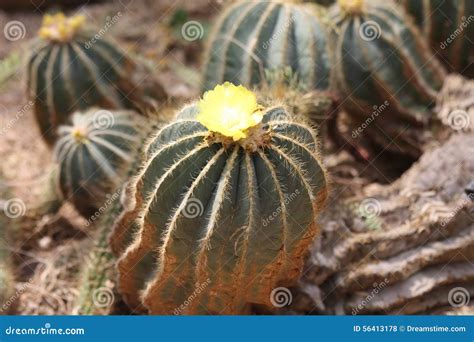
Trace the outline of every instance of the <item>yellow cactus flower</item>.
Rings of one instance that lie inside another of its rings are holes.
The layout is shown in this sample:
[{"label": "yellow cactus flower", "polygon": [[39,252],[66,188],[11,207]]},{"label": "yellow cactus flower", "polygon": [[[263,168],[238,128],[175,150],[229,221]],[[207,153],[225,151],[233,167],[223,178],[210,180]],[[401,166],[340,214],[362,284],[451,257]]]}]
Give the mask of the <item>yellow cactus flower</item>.
[{"label": "yellow cactus flower", "polygon": [[363,0],[339,0],[338,3],[342,10],[348,14],[351,15],[356,15],[361,13],[362,11],[363,6],[364,2]]},{"label": "yellow cactus flower", "polygon": [[221,85],[218,85],[212,90],[206,92],[198,104],[199,112],[196,119],[211,132],[216,132],[231,138],[236,141],[247,137],[247,130],[252,127],[260,123],[263,117],[261,109],[257,102],[256,95],[246,88],[241,85],[237,86],[231,83],[227,82]]},{"label": "yellow cactus flower", "polygon": [[82,26],[85,21],[85,15],[77,15],[67,18],[63,13],[59,13],[54,15],[45,15],[43,19],[42,26],[38,33],[41,38],[46,39],[53,41],[60,42],[65,42],[70,40],[74,35]]}]

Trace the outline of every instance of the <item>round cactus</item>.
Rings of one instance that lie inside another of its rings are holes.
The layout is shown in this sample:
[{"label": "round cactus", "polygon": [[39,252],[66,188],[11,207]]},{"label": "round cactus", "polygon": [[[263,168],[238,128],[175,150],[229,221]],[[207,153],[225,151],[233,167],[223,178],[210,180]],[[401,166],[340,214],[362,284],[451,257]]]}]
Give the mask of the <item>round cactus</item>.
[{"label": "round cactus", "polygon": [[442,86],[445,73],[429,50],[419,32],[404,15],[403,10],[392,2],[368,0],[340,0],[330,9],[331,17],[339,29],[335,40],[335,75],[339,88],[347,97],[345,104],[349,112],[359,114],[364,118],[373,111],[373,106],[381,106],[385,101],[390,103],[383,118],[397,117],[411,123],[426,123],[430,117],[430,110],[433,105],[437,92]]},{"label": "round cactus", "polygon": [[96,38],[96,32],[87,30],[84,16],[80,15],[68,18],[62,14],[52,15],[45,15],[43,25],[39,32],[39,38],[35,43],[27,65],[27,84],[29,97],[33,99],[36,118],[42,134],[47,143],[52,145],[57,137],[57,127],[65,123],[72,112],[86,109],[92,106],[111,109],[126,108],[141,111],[152,107],[156,104],[156,100],[164,97],[165,93],[158,83],[145,74],[144,66],[137,63],[125,54],[123,50],[115,44],[102,37]]},{"label": "round cactus", "polygon": [[298,279],[306,249],[317,232],[316,217],[326,197],[326,183],[325,174],[318,159],[316,135],[308,125],[294,119],[283,107],[263,108],[257,104],[255,95],[243,87],[225,83],[206,93],[198,104],[185,107],[178,115],[176,120],[160,129],[149,142],[147,149],[147,160],[128,188],[128,197],[134,199],[118,221],[111,239],[113,248],[119,255],[119,289],[132,309],[138,311],[146,309],[153,314],[235,314],[245,312],[252,303],[271,306],[271,290],[278,286],[290,286]]},{"label": "round cactus", "polygon": [[398,0],[414,19],[416,24],[422,31],[434,51],[436,51],[443,61],[446,67],[451,71],[456,71],[474,78],[474,66],[472,62],[474,59],[474,24],[474,2],[471,0],[434,0],[422,1]]},{"label": "round cactus", "polygon": [[252,86],[261,84],[266,79],[266,72],[290,67],[299,76],[300,82],[310,89],[316,90],[327,90],[330,85],[330,59],[327,41],[328,29],[319,16],[317,6],[312,4],[297,4],[267,1],[240,1],[228,8],[218,20],[214,31],[211,36],[204,67],[203,91],[211,89],[218,84],[228,81],[237,84]]},{"label": "round cactus", "polygon": [[77,112],[72,115],[72,125],[61,125],[58,129],[58,140],[54,149],[55,158],[59,164],[58,181],[61,191],[65,199],[71,201],[82,215],[90,218],[107,200],[107,196],[112,194],[120,183],[130,164],[133,160],[133,156],[139,145],[139,124],[137,114],[127,111],[118,111],[112,112],[105,110],[91,109],[84,113]]}]

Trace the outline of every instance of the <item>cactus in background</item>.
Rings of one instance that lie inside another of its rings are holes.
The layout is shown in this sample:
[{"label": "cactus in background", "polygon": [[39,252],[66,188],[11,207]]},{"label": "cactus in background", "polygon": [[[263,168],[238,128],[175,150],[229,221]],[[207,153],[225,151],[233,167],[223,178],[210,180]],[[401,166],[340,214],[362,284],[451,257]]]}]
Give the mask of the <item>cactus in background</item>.
[{"label": "cactus in background", "polygon": [[263,108],[257,104],[256,96],[245,88],[226,83],[206,93],[198,105],[190,105],[179,113],[176,120],[160,129],[148,143],[146,161],[127,189],[128,198],[134,198],[117,223],[111,239],[115,252],[119,254],[119,290],[133,311],[147,310],[153,314],[235,314],[245,312],[252,303],[271,306],[271,290],[278,286],[290,286],[297,280],[306,250],[317,232],[315,219],[323,204],[327,194],[325,174],[319,161],[315,134],[309,126],[295,119],[282,107]]},{"label": "cactus in background", "polygon": [[391,149],[396,153],[402,153],[416,158],[420,155],[419,144],[416,140],[420,133],[412,134],[406,127],[419,127],[429,122],[432,117],[431,111],[438,91],[442,86],[445,73],[421,37],[419,32],[404,15],[403,10],[394,3],[370,0],[340,0],[329,9],[331,17],[338,29],[333,40],[335,52],[335,78],[339,89],[346,98],[343,103],[352,120],[351,128],[364,126],[364,134],[378,150]]},{"label": "cactus in background", "polygon": [[327,90],[330,86],[330,59],[327,41],[328,29],[318,12],[323,10],[312,4],[296,4],[280,2],[246,1],[241,1],[231,6],[221,15],[211,36],[205,59],[203,82],[203,91],[208,90],[225,81],[248,86],[261,85],[265,80],[265,74],[267,70],[283,69],[289,66],[299,76],[301,84],[312,90]]},{"label": "cactus in background", "polygon": [[35,43],[32,54],[29,58],[27,68],[27,84],[29,97],[34,100],[34,109],[38,125],[43,136],[48,144],[52,145],[56,139],[58,126],[65,123],[72,112],[94,106],[111,109],[125,108],[143,111],[154,106],[156,101],[165,97],[165,92],[157,82],[151,78],[143,65],[138,63],[127,56],[123,50],[115,44],[102,37],[98,39],[94,38],[95,32],[87,30],[84,16],[80,15],[67,18],[62,14],[44,16],[43,25],[39,32],[39,39]]},{"label": "cactus in background", "polygon": [[105,110],[91,109],[84,113],[74,113],[72,117],[72,125],[58,127],[58,140],[54,149],[55,158],[59,165],[58,183],[65,199],[70,200],[82,215],[89,217],[93,214],[109,200],[107,197],[115,191],[126,173],[141,140],[139,134],[141,121],[135,113],[127,111],[110,112]]},{"label": "cactus in background", "polygon": [[442,69],[435,61],[434,57],[428,50],[422,38],[418,37],[419,33],[403,15],[403,11],[393,3],[373,0],[339,0],[331,9],[332,18],[339,29],[335,48],[336,64],[336,78],[341,89],[348,97],[348,107],[351,111],[366,115],[371,112],[374,105],[379,105],[388,99],[390,106],[400,116],[419,123],[426,122],[430,117],[430,110],[437,93],[443,84],[444,74]]},{"label": "cactus in background", "polygon": [[436,51],[443,61],[448,70],[461,73],[470,77],[474,77],[474,43],[474,2],[471,0],[432,0],[422,1],[398,0],[410,15],[412,15],[416,24],[421,30],[434,51]]}]

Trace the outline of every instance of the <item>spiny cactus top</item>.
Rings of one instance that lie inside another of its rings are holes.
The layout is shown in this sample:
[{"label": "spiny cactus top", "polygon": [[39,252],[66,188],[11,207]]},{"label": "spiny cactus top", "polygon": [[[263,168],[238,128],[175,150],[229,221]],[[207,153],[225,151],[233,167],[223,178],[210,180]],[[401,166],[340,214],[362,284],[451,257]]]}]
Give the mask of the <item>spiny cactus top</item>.
[{"label": "spiny cactus top", "polygon": [[139,139],[139,125],[137,114],[126,111],[118,111],[112,112],[93,108],[84,113],[77,112],[72,115],[72,124],[60,126],[58,130],[59,137],[54,150],[55,158],[59,164],[59,186],[66,200],[70,200],[82,215],[89,218],[101,207],[105,206],[109,196],[119,195],[114,193],[123,181],[124,174],[128,171],[128,166],[134,158],[134,154],[138,147]]},{"label": "spiny cactus top", "polygon": [[79,15],[68,18],[60,13],[55,15],[46,15],[43,20],[43,25],[39,32],[39,38],[35,43],[28,61],[27,71],[29,96],[34,100],[34,107],[37,120],[41,133],[48,143],[52,144],[56,138],[56,130],[59,125],[67,123],[67,118],[73,111],[85,109],[92,106],[98,106],[102,108],[130,108],[142,110],[154,104],[153,99],[158,99],[164,97],[164,91],[158,83],[154,82],[152,92],[144,88],[151,82],[149,78],[140,76],[140,72],[143,68],[124,53],[122,49],[104,37],[95,37],[96,33],[87,26],[84,16]]},{"label": "spiny cactus top", "polygon": [[413,16],[415,22],[421,29],[425,37],[431,45],[432,49],[438,53],[445,65],[449,70],[459,72],[470,77],[474,77],[474,1],[470,0],[428,0],[424,1],[402,0],[397,0],[402,4],[409,14]]},{"label": "spiny cactus top", "polygon": [[361,0],[340,0],[330,9],[331,17],[338,28],[335,43],[335,75],[340,89],[347,97],[346,106],[350,112],[358,113],[365,117],[372,112],[372,107],[381,105],[387,100],[390,104],[383,114],[384,118],[403,117],[411,122],[422,123],[427,121],[437,92],[441,88],[444,76],[444,72],[429,49],[419,32],[404,15],[403,10],[395,4],[389,1]]},{"label": "spiny cactus top", "polygon": [[225,81],[251,86],[260,84],[265,78],[266,70],[282,69],[289,66],[301,78],[301,83],[310,89],[328,90],[330,83],[330,60],[327,41],[327,27],[317,13],[316,5],[310,4],[298,4],[276,1],[240,1],[228,8],[219,18],[209,44],[204,68],[203,91],[208,90]]},{"label": "spiny cactus top", "polygon": [[257,104],[255,95],[241,86],[225,83],[206,93],[198,104],[185,107],[178,115],[176,120],[160,129],[149,142],[146,162],[127,190],[134,199],[118,221],[111,242],[114,250],[119,256],[119,288],[133,311],[146,308],[153,314],[195,314],[242,313],[250,302],[271,306],[271,292],[274,287],[294,284],[299,274],[305,252],[317,231],[315,219],[326,197],[326,183],[325,174],[317,156],[317,143],[314,131],[302,122],[297,121],[282,107],[263,108]]}]

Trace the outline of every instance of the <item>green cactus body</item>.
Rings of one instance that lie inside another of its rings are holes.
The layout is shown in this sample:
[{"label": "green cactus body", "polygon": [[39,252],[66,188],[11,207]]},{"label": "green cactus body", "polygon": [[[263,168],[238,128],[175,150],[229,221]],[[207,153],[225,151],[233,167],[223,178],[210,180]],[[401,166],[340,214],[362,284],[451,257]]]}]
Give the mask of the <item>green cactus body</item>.
[{"label": "green cactus body", "polygon": [[474,2],[471,0],[432,0],[422,1],[398,0],[410,15],[412,15],[416,24],[422,31],[434,51],[436,51],[444,62],[445,66],[451,71],[459,72],[474,78],[474,66],[471,65],[474,58],[474,14]]},{"label": "green cactus body", "polygon": [[140,141],[139,132],[140,124],[136,113],[125,111],[119,111],[111,112],[104,110],[91,109],[84,113],[77,112],[72,115],[72,125],[59,127],[58,132],[59,137],[54,149],[55,158],[59,164],[58,181],[61,191],[65,199],[71,201],[82,215],[89,217],[107,201],[107,196],[112,194],[121,182],[131,162]]},{"label": "green cactus body", "polygon": [[203,87],[204,91],[211,89],[217,84],[227,81],[248,86],[260,85],[265,79],[265,71],[270,70],[277,70],[289,67],[299,76],[301,83],[310,89],[316,90],[327,90],[330,85],[330,60],[327,41],[327,27],[319,19],[315,5],[307,5],[268,1],[240,1],[230,7],[222,14],[210,39],[204,66]]},{"label": "green cactus body", "polygon": [[[281,106],[265,110],[261,123],[244,143],[221,139],[196,120],[198,106],[192,105],[182,109],[175,121],[159,130],[149,142],[146,162],[128,189],[128,197],[134,197],[134,204],[122,217],[112,237],[112,243],[119,254],[119,289],[132,310],[148,309],[151,314],[232,314],[244,312],[249,303],[270,304],[270,294],[273,287],[294,284],[301,269],[305,250],[317,232],[315,218],[326,197],[326,185],[325,174],[318,160],[315,134],[308,125],[294,120]],[[134,241],[124,249],[132,235]]]},{"label": "green cactus body", "polygon": [[[330,9],[331,17],[338,28],[335,40],[335,77],[342,93],[346,95],[345,106],[349,112],[358,114],[365,119],[375,106],[379,106],[388,100],[389,105],[381,117],[385,120],[395,119],[414,124],[426,123],[431,116],[431,109],[438,90],[441,88],[445,73],[421,37],[419,32],[404,16],[403,10],[394,4],[386,1],[362,0],[357,1],[347,0],[340,0]],[[387,131],[391,128],[387,125]]]},{"label": "green cactus body", "polygon": [[[103,37],[99,39],[94,38],[96,32],[79,29],[72,35],[61,40],[47,31],[44,37],[40,37],[33,47],[27,66],[27,81],[28,95],[34,102],[34,111],[41,133],[48,144],[52,145],[57,137],[56,130],[59,125],[66,124],[71,113],[94,106],[111,109],[127,108],[142,111],[153,106],[153,98],[157,99],[164,96],[164,92],[156,81],[154,87],[155,93],[150,95],[144,87],[146,77],[138,76],[144,67],[133,60],[116,44]],[[61,18],[57,19],[51,19],[60,22]]]}]

